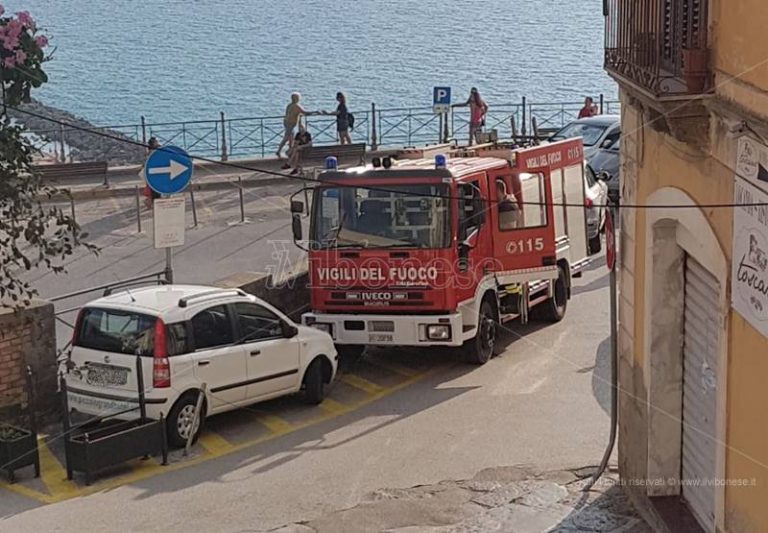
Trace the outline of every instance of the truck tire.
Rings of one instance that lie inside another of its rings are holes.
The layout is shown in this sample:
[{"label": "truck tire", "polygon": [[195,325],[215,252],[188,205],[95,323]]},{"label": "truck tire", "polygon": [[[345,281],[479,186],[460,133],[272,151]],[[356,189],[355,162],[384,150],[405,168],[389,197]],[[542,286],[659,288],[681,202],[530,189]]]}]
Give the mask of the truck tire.
[{"label": "truck tire", "polygon": [[555,323],[561,321],[566,314],[568,298],[567,275],[564,267],[561,264],[558,268],[558,277],[554,283],[553,296],[550,298],[534,307],[531,311],[531,317],[537,320]]},{"label": "truck tire", "polygon": [[492,304],[487,300],[483,300],[479,312],[477,333],[475,337],[465,342],[462,346],[463,355],[466,362],[475,365],[482,365],[488,362],[494,354],[497,333],[498,331],[498,320]]}]

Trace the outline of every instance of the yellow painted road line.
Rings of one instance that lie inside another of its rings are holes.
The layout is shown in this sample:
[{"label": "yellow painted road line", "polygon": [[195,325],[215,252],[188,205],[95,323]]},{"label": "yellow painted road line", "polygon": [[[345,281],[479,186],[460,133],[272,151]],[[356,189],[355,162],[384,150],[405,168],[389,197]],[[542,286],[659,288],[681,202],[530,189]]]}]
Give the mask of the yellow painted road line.
[{"label": "yellow painted road line", "polygon": [[278,435],[288,433],[296,427],[278,416],[262,414],[257,417],[257,421],[267,427],[272,434]]},{"label": "yellow painted road line", "polygon": [[393,362],[380,360],[379,359],[375,360],[370,359],[365,362],[377,367],[406,377],[414,377],[420,375],[419,371]]},{"label": "yellow painted road line", "polygon": [[348,406],[336,401],[326,397],[318,407],[325,413],[333,415],[338,415],[346,413],[352,410],[354,408],[352,406]]},{"label": "yellow painted road line", "polygon": [[198,442],[209,454],[220,454],[225,453],[232,448],[232,444],[216,433],[210,431],[206,431],[200,435]]},{"label": "yellow painted road line", "polygon": [[41,477],[44,484],[53,498],[72,496],[76,495],[78,488],[76,484],[67,479],[67,474],[65,469],[53,454],[43,440],[39,439],[38,444],[41,472]]},{"label": "yellow painted road line", "polygon": [[379,394],[387,390],[386,388],[369,381],[354,374],[345,374],[340,379],[340,381],[363,391],[369,394]]},{"label": "yellow painted road line", "polygon": [[[281,433],[272,432],[250,440],[233,445],[225,451],[202,454],[196,457],[165,466],[160,465],[154,461],[144,461],[128,474],[98,481],[94,485],[83,487],[78,487],[78,491],[53,497],[26,487],[20,484],[8,484],[0,481],[0,488],[5,488],[9,490],[44,503],[53,503],[79,496],[85,496],[143,480],[161,474],[172,472],[200,464],[208,460],[236,452],[274,439],[288,432],[299,430],[335,418],[345,411],[340,411],[336,413],[327,413],[302,423],[294,425],[289,424],[278,417],[273,417],[282,423],[281,427],[290,429],[285,430]],[[445,368],[446,367],[435,367],[423,373],[408,379],[390,388],[379,387],[380,391],[367,397],[353,405],[345,406],[350,410],[361,408],[375,401],[407,387]],[[259,422],[264,422],[264,417],[258,417]]]}]

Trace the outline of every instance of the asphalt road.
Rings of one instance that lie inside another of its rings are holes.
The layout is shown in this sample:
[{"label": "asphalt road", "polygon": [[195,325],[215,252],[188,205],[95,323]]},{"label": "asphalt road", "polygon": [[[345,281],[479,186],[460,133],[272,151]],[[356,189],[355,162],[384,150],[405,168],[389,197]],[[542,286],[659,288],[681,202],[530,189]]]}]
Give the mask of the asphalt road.
[{"label": "asphalt road", "polygon": [[[0,492],[0,530],[17,532],[105,530],[116,531],[171,531],[184,530],[229,532],[258,531],[290,522],[313,519],[329,511],[355,505],[365,493],[384,487],[408,487],[443,480],[469,478],[483,468],[528,463],[542,470],[597,465],[607,440],[609,427],[609,338],[608,275],[600,259],[576,282],[566,318],[558,324],[512,325],[503,337],[505,352],[482,367],[465,366],[448,353],[436,351],[377,353],[372,357],[390,359],[417,358],[433,370],[408,386],[347,413],[201,463],[91,495],[42,506],[16,494]],[[212,208],[215,223],[201,227],[193,245],[178,254],[179,278],[202,281],[236,268],[257,269],[271,251],[256,237],[286,237],[287,214],[279,210],[254,225],[228,226],[232,212]],[[80,259],[71,266],[72,290],[89,282],[109,281],[114,272],[150,271],[163,263],[144,238],[131,234],[129,211],[113,219],[125,234],[115,235],[116,229],[103,238],[113,243],[99,260]],[[43,277],[44,294],[52,294],[61,281]],[[216,259],[206,266],[203,259]]]}]

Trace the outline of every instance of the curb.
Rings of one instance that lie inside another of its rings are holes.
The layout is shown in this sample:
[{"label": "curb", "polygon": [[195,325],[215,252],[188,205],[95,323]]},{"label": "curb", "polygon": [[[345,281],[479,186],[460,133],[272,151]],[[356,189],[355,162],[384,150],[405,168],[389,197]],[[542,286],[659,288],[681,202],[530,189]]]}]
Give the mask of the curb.
[{"label": "curb", "polygon": [[[52,196],[51,200],[89,200],[135,196],[138,188],[141,195],[144,185],[137,184],[111,187],[96,187],[88,189],[71,191],[65,188],[59,189],[58,193]],[[249,189],[290,184],[301,184],[294,178],[274,177],[276,178],[264,178],[256,180],[243,180],[242,185],[243,189]],[[183,191],[204,191],[225,190],[229,189],[236,190],[238,186],[235,181],[225,180],[191,184]]]}]

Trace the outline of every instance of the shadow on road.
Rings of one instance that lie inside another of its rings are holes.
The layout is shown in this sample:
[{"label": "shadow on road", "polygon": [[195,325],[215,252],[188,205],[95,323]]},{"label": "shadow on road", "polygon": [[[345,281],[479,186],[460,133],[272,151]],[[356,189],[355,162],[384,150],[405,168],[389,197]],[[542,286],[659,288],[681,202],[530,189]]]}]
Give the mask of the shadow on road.
[{"label": "shadow on road", "polygon": [[592,390],[595,398],[602,409],[608,414],[610,414],[610,398],[611,380],[610,359],[611,355],[610,342],[609,336],[600,343],[596,352],[594,367],[591,369],[592,373]]},{"label": "shadow on road", "polygon": [[[396,395],[388,397],[389,401],[378,400],[347,413],[244,449],[206,462],[197,467],[184,469],[131,484],[141,492],[135,499],[147,499],[159,494],[176,492],[201,483],[225,483],[234,482],[267,472],[296,460],[308,452],[335,449],[362,438],[471,391],[478,387],[447,387],[441,386],[472,371],[475,367],[457,363],[453,352],[442,350],[420,352],[419,356],[437,370],[430,376],[405,388]],[[355,432],[340,439],[331,435],[342,429]],[[227,478],[230,473],[245,468],[251,468],[235,479]],[[404,353],[391,357],[393,363],[413,356]],[[221,416],[243,417],[243,410],[228,413]],[[375,423],[358,424],[365,419]]]}]

